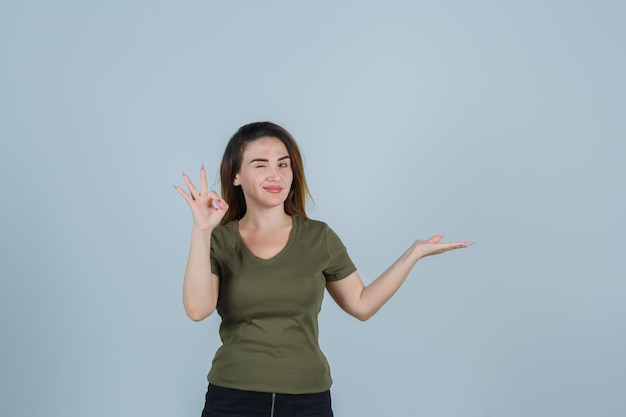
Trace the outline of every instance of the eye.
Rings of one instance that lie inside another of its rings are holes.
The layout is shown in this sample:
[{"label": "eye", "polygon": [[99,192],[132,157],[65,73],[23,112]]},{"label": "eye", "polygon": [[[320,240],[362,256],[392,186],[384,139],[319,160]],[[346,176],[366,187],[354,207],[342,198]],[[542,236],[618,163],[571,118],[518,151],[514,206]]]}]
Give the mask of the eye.
[{"label": "eye", "polygon": [[287,168],[289,165],[287,163],[283,162],[279,164],[279,167],[283,168]]}]

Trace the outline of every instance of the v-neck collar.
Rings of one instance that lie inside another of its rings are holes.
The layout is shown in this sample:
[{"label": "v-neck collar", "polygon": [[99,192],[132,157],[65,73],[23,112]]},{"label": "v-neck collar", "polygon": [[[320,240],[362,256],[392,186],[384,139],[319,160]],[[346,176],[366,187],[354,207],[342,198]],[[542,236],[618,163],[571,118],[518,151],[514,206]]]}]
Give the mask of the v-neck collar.
[{"label": "v-neck collar", "polygon": [[282,257],[290,248],[295,240],[296,235],[299,227],[299,217],[293,215],[291,216],[292,222],[292,226],[290,231],[288,240],[284,247],[275,255],[267,259],[256,256],[247,246],[244,242],[239,231],[238,227],[238,223],[235,219],[232,223],[231,221],[231,226],[237,238],[238,243],[246,254],[253,259],[258,262],[263,264],[268,265],[273,263]]}]

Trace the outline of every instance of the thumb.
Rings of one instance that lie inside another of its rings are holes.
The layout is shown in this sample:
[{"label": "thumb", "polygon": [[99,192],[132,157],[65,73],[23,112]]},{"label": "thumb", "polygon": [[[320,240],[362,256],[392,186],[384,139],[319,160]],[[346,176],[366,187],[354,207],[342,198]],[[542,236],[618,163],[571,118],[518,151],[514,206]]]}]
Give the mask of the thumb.
[{"label": "thumb", "polygon": [[444,235],[442,234],[438,235],[433,236],[427,240],[430,243],[437,243],[441,241],[443,239]]}]

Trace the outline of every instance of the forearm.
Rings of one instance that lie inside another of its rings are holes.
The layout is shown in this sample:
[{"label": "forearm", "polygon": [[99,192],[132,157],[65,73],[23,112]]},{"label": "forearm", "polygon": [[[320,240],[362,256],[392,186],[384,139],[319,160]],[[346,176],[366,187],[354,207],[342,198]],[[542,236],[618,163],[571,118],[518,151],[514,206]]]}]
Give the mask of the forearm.
[{"label": "forearm", "polygon": [[185,272],[183,286],[183,303],[185,311],[190,318],[195,321],[201,320],[212,314],[215,308],[217,300],[217,294],[215,294],[211,273],[210,252],[211,230],[207,231],[200,231],[194,228],[192,232],[189,255]]},{"label": "forearm", "polygon": [[366,287],[363,283],[357,271],[343,279],[327,283],[327,288],[330,294],[340,307],[353,316],[361,320],[366,320],[373,316],[393,295],[400,287],[418,260],[424,257],[443,253],[451,250],[470,247],[473,243],[468,241],[462,241],[445,243],[441,241],[444,235],[436,235],[427,240],[418,240],[395,262],[382,274]]},{"label": "forearm", "polygon": [[385,271],[367,286],[362,289],[358,303],[358,318],[362,320],[366,320],[373,316],[396,292],[404,282],[419,258],[414,252],[415,245],[413,245],[401,256]]}]

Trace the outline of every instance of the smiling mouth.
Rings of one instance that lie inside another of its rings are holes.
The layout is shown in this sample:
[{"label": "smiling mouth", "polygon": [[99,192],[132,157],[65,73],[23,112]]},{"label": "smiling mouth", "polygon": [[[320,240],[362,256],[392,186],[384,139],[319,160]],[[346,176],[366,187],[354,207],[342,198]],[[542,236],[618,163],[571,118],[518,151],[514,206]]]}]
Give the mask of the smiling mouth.
[{"label": "smiling mouth", "polygon": [[283,188],[278,186],[270,186],[268,187],[264,187],[265,190],[271,193],[279,193],[281,192]]}]

